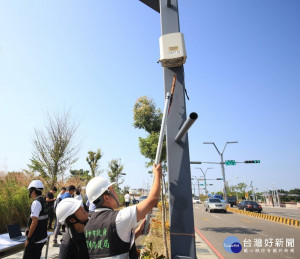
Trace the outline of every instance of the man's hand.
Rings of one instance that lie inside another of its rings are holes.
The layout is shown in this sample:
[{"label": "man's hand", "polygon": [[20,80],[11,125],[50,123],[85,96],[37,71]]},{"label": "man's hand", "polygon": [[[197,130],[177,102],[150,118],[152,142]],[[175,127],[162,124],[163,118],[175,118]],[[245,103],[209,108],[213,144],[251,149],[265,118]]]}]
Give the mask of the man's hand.
[{"label": "man's hand", "polygon": [[[139,226],[136,228],[135,233],[135,239],[136,239],[141,235],[143,234],[144,226],[145,228],[146,219],[144,218]],[[150,224],[148,226],[147,233],[148,235],[150,228]]]},{"label": "man's hand", "polygon": [[25,245],[25,249],[29,243],[29,242],[26,238]]},{"label": "man's hand", "polygon": [[154,176],[159,178],[157,179],[161,179],[162,175],[162,171],[161,164],[156,165],[154,162],[153,167],[153,174],[156,175]]}]

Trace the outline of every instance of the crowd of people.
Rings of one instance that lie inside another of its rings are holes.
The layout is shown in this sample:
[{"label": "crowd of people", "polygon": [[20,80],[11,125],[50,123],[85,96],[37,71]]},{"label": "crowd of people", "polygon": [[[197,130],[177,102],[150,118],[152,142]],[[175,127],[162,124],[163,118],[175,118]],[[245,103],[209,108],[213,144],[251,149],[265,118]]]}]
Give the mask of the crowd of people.
[{"label": "crowd of people", "polygon": [[[39,180],[32,181],[28,187],[29,197],[33,199],[31,206],[31,212],[28,222],[28,227],[25,233],[27,237],[23,259],[40,259],[42,250],[47,240],[47,229],[54,230],[53,237],[53,245],[60,247],[59,259],[66,259],[113,258],[117,259],[138,258],[135,241],[143,232],[145,224],[145,217],[158,202],[160,191],[160,181],[162,172],[161,165],[153,165],[154,181],[148,197],[137,205],[129,206],[130,200],[130,196],[127,192],[124,197],[126,207],[120,210],[116,210],[119,206],[119,199],[115,189],[115,182],[110,182],[106,179],[100,176],[95,177],[90,180],[86,187],[86,194],[84,199],[81,194],[81,188],[73,185],[61,188],[60,193],[55,197],[57,191],[57,187],[52,187],[44,199],[42,195],[44,188],[43,183]],[[60,245],[58,242],[58,237],[62,228],[64,233]],[[51,227],[55,217],[55,222],[53,228]]]}]

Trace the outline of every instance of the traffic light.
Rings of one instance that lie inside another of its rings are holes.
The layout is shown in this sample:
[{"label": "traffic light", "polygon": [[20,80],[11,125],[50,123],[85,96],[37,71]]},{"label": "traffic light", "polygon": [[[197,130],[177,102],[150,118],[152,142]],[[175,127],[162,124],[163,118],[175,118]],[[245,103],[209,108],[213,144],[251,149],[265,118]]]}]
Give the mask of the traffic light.
[{"label": "traffic light", "polygon": [[216,180],[223,180],[223,178],[216,178]]},{"label": "traffic light", "polygon": [[245,163],[260,163],[260,160],[247,160],[249,161],[245,161]]},{"label": "traffic light", "polygon": [[226,160],[225,163],[225,165],[236,165],[236,161],[234,160]]}]

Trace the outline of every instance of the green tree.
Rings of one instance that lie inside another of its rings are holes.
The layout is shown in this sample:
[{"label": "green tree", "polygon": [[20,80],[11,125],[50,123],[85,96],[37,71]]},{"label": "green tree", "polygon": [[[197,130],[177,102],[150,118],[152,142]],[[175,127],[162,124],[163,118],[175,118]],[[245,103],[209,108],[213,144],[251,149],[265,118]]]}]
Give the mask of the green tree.
[{"label": "green tree", "polygon": [[89,176],[89,171],[87,170],[80,169],[78,170],[70,170],[70,174],[74,177],[78,177],[83,181],[89,181],[91,178],[90,174]]},{"label": "green tree", "polygon": [[[135,128],[144,129],[148,134],[146,138],[139,137],[139,146],[141,154],[146,158],[150,160],[146,165],[148,167],[152,165],[155,160],[160,130],[162,118],[163,115],[160,109],[157,109],[153,100],[145,96],[138,98],[134,106],[133,112],[134,114],[134,121],[133,125]],[[166,142],[164,141],[161,158],[161,162],[165,164],[166,158]]]},{"label": "green tree", "polygon": [[97,149],[97,152],[89,151],[88,153],[88,157],[86,159],[90,167],[92,176],[94,178],[97,173],[101,173],[98,171],[99,165],[98,163],[101,158],[102,158],[103,154],[100,149]]},{"label": "green tree", "polygon": [[160,130],[161,122],[162,118],[162,114],[161,110],[156,108],[155,104],[152,99],[148,98],[147,96],[143,96],[143,97],[138,98],[134,106],[134,122],[133,126],[136,128],[143,129],[149,133],[155,132],[159,132]]},{"label": "green tree", "polygon": [[77,156],[79,149],[79,145],[75,143],[75,139],[78,126],[71,118],[70,110],[61,114],[57,113],[47,114],[47,123],[44,130],[35,129],[35,133],[33,141],[34,150],[28,166],[31,170],[39,173],[47,182],[49,184],[53,186],[56,184],[58,175],[63,175],[68,168],[78,160]]},{"label": "green tree", "polygon": [[235,189],[239,191],[241,193],[245,193],[246,187],[247,189],[247,184],[245,183],[238,183],[235,187]]},{"label": "green tree", "polygon": [[[293,189],[289,191],[289,195],[290,194],[300,195],[300,189],[298,188],[294,189]],[[292,197],[295,202],[299,202],[300,201],[300,197],[299,196],[295,196],[293,197]]]},{"label": "green tree", "polygon": [[108,171],[108,175],[110,179],[111,182],[116,182],[116,185],[119,190],[119,185],[123,183],[125,181],[120,179],[122,178],[121,177],[127,174],[125,173],[123,173],[124,166],[121,164],[121,160],[120,158],[118,159],[112,159],[108,164],[109,169]]}]

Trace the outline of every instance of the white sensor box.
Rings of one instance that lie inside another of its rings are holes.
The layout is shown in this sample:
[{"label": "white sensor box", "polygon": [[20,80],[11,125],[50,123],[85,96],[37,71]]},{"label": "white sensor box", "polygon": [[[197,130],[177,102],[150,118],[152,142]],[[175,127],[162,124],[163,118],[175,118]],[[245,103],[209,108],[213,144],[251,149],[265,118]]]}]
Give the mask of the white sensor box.
[{"label": "white sensor box", "polygon": [[178,32],[176,33],[172,33],[163,35],[159,38],[160,52],[160,60],[162,67],[175,67],[183,65],[185,62],[187,57],[186,52],[184,41],[184,37],[182,33]]}]

